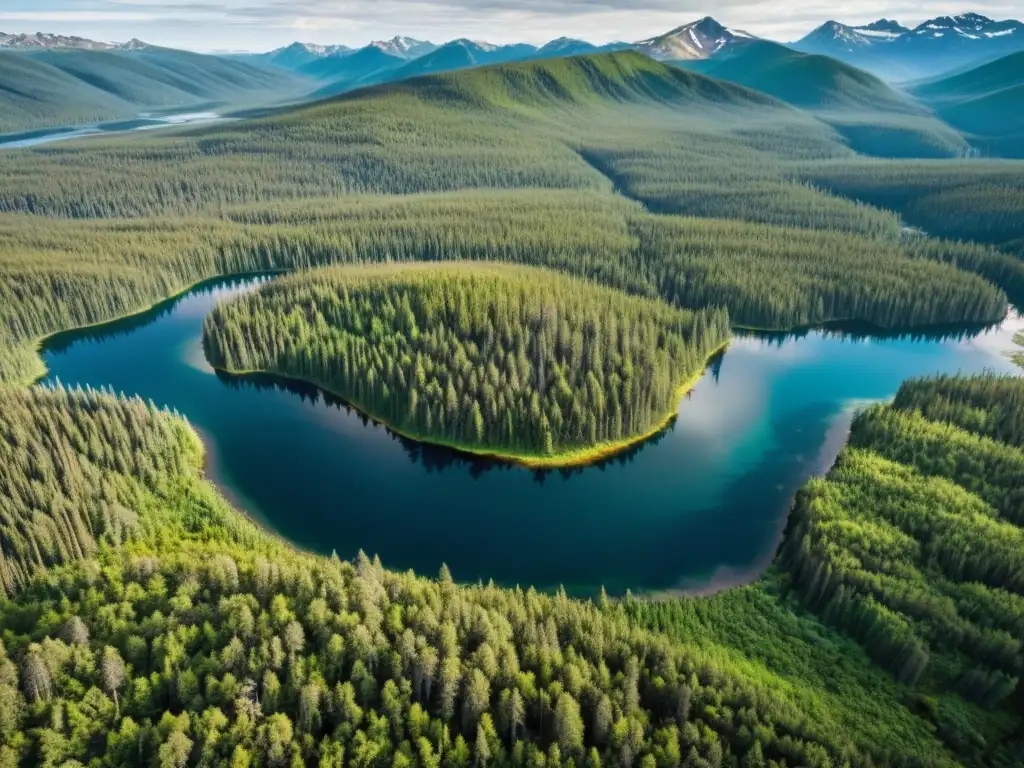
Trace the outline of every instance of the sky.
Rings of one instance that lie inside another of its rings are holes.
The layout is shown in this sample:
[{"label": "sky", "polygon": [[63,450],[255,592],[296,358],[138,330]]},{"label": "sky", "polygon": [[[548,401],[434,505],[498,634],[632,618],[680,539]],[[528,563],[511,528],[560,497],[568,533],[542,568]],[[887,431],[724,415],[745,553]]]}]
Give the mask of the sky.
[{"label": "sky", "polygon": [[441,43],[461,36],[498,43],[521,42],[540,44],[561,36],[577,37],[600,43],[621,40],[633,41],[650,37],[710,14],[725,25],[775,40],[794,41],[830,18],[857,25],[883,17],[911,26],[931,17],[974,11],[998,19],[1024,16],[1021,0],[985,2],[933,2],[929,0],[831,0],[776,0],[770,2],[747,0],[219,0],[0,0],[0,33],[49,32],[120,42],[134,37],[154,44],[204,51],[264,51],[296,41],[357,46],[400,34]]}]

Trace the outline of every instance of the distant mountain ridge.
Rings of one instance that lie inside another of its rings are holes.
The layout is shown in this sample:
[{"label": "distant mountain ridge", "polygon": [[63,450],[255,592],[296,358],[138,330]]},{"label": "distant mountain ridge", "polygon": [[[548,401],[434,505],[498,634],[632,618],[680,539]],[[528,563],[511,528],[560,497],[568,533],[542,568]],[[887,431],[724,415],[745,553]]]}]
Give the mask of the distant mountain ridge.
[{"label": "distant mountain ridge", "polygon": [[1024,50],[985,64],[974,69],[922,84],[911,89],[912,94],[933,108],[935,112],[950,124],[969,135],[973,143],[989,153],[1013,157],[1024,157]]},{"label": "distant mountain ridge", "polygon": [[[374,56],[371,65],[363,68],[361,73],[351,68],[341,77],[320,88],[313,95],[317,97],[326,97],[361,87],[402,80],[426,75],[525,60],[535,58],[538,52],[536,48],[525,44],[501,46],[459,38],[439,47],[427,54],[407,62],[397,57],[387,56],[393,63],[387,63]],[[370,46],[351,57],[365,55],[370,50],[382,56],[388,55]],[[344,67],[346,59],[338,63]],[[312,71],[307,67],[306,72]]]},{"label": "distant mountain ridge", "polygon": [[827,22],[790,46],[800,51],[830,56],[877,73],[910,78],[931,75],[973,62],[988,60],[1024,49],[1024,24],[1015,20],[997,21],[977,13],[965,13],[957,16],[941,16],[926,21],[911,29],[889,19],[881,19],[869,25],[853,26],[836,21]]},{"label": "distant mountain ridge", "polygon": [[25,49],[0,49],[0,133],[131,118],[146,110],[208,108],[212,105],[254,106],[292,97],[306,89],[306,81],[285,70],[238,60],[158,47],[76,48],[60,46]]},{"label": "distant mountain ridge", "polygon": [[129,51],[145,49],[152,46],[135,38],[123,43],[102,42],[80,37],[38,32],[31,34],[9,34],[0,32],[0,49],[6,49],[26,51],[43,50],[119,50]]}]

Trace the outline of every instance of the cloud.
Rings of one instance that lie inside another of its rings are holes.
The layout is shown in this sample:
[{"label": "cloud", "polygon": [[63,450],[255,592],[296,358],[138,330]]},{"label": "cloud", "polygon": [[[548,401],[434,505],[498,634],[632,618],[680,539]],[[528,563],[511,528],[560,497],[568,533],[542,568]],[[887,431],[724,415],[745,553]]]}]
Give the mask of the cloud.
[{"label": "cloud", "polygon": [[[595,42],[642,39],[707,14],[728,25],[780,40],[794,40],[831,17],[857,24],[883,16],[913,24],[930,17],[963,12],[965,1],[864,0],[856,3],[786,0],[771,2],[744,0],[220,0],[2,0],[8,10],[0,10],[0,25],[51,29],[65,33],[88,34],[100,29],[106,39],[140,37],[164,44],[194,47],[256,47],[287,43],[299,35],[312,42],[334,42],[358,45],[375,38],[404,34],[442,41],[461,36],[480,37],[497,42],[523,41],[538,43],[563,35],[588,38]],[[971,2],[974,10],[1000,19],[1021,13],[1018,1]]]}]

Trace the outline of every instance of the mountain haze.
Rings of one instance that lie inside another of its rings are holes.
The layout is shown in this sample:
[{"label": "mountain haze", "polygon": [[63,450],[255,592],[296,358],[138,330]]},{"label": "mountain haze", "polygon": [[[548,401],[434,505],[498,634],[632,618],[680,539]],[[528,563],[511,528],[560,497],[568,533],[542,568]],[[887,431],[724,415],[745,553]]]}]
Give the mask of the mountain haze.
[{"label": "mountain haze", "polygon": [[947,122],[967,134],[984,152],[1014,157],[1024,157],[1024,52],[1019,52],[988,63],[974,69],[915,87],[912,91],[914,95],[931,106]]},{"label": "mountain haze", "polygon": [[708,75],[738,83],[769,94],[796,106],[812,109],[878,109],[919,114],[925,111],[908,97],[898,93],[876,76],[828,56],[802,53],[773,42],[759,40],[725,51],[710,58],[691,62],[679,62]]},{"label": "mountain haze", "polygon": [[0,132],[15,132],[43,127],[95,122],[133,117],[145,110],[186,108],[216,104],[239,105],[261,105],[302,91],[303,81],[284,71],[238,60],[150,46],[130,51],[113,49],[49,48],[26,51],[0,51]]},{"label": "mountain haze", "polygon": [[850,26],[837,21],[829,21],[793,44],[794,48],[803,52],[827,55],[892,78],[910,79],[923,77],[1024,49],[1024,24],[1015,20],[997,21],[975,13],[967,13],[956,16],[940,16],[924,22],[911,30],[894,21],[882,19],[865,26]]}]

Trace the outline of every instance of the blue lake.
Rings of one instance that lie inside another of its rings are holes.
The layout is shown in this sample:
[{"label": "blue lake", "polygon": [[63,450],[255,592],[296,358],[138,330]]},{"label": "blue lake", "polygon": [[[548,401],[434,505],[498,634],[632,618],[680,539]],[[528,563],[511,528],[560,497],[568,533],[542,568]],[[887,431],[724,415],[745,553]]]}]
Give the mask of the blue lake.
[{"label": "blue lake", "polygon": [[880,337],[837,331],[738,336],[679,407],[677,420],[664,433],[624,455],[594,467],[544,473],[485,461],[406,441],[317,390],[265,377],[234,378],[215,374],[205,361],[201,345],[202,320],[216,302],[257,285],[258,279],[213,281],[139,316],[53,337],[43,350],[51,381],[140,395],[184,414],[208,443],[210,475],[237,506],[300,547],[350,558],[360,549],[380,555],[386,566],[433,574],[444,561],[459,581],[486,580],[549,589],[561,584],[573,593],[592,593],[604,585],[610,593],[708,590],[753,578],[769,563],[777,544],[793,494],[811,475],[826,472],[843,442],[855,408],[891,397],[906,378],[940,372],[1015,371],[1005,355],[1024,322],[1015,315],[996,328],[939,334]]}]

